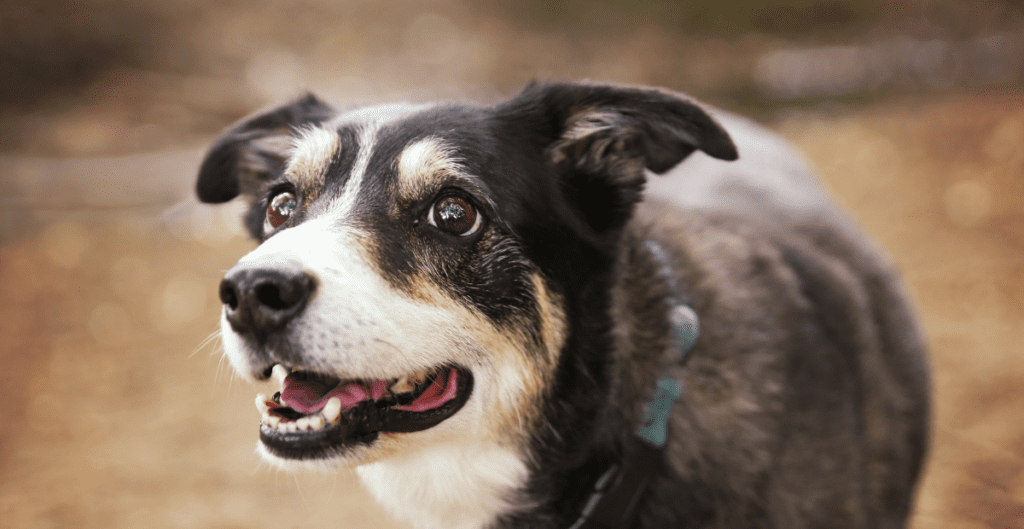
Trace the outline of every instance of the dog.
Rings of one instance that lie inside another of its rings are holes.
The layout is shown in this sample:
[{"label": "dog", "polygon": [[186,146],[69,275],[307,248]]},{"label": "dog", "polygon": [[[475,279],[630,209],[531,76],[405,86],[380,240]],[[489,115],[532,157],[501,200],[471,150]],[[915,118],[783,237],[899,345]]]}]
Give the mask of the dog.
[{"label": "dog", "polygon": [[925,346],[897,275],[879,250],[832,203],[797,153],[756,124],[666,90],[592,83],[534,83],[500,104],[437,103],[335,108],[310,95],[242,120],[216,140],[200,166],[196,190],[201,201],[220,204],[241,195],[251,206],[243,221],[259,245],[226,273],[220,285],[222,341],[233,369],[250,380],[276,379],[281,391],[255,400],[262,415],[257,451],[272,464],[285,469],[354,467],[366,489],[398,520],[423,528],[895,528],[905,526],[928,445],[929,385]]}]

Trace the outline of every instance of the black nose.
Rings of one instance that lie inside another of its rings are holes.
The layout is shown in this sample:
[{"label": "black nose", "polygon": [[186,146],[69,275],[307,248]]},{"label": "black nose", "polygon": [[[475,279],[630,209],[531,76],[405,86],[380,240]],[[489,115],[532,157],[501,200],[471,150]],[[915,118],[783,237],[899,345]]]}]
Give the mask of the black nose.
[{"label": "black nose", "polygon": [[302,312],[316,288],[316,280],[309,274],[300,270],[237,267],[227,272],[220,285],[220,298],[225,305],[225,314],[233,329],[240,333],[249,333],[261,340],[284,326]]}]

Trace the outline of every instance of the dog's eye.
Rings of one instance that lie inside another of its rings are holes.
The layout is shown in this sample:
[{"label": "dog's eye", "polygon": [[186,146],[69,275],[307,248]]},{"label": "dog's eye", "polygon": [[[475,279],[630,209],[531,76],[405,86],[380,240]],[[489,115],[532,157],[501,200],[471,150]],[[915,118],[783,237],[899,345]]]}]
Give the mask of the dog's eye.
[{"label": "dog's eye", "polygon": [[476,210],[467,200],[454,196],[448,196],[436,201],[431,207],[428,213],[428,223],[446,232],[460,236],[469,236],[476,232],[482,224],[481,217]]},{"label": "dog's eye", "polygon": [[293,193],[286,191],[277,194],[271,200],[267,209],[266,220],[271,228],[277,228],[286,222],[294,213],[298,206],[297,198]]}]

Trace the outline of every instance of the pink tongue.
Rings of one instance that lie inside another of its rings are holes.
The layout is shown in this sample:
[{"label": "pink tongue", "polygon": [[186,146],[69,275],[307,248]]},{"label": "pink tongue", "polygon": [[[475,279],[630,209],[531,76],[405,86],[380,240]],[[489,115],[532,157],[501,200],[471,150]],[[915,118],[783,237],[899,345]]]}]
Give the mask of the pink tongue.
[{"label": "pink tongue", "polygon": [[421,412],[439,407],[456,396],[457,388],[457,371],[453,367],[450,371],[446,381],[444,376],[437,376],[431,386],[426,389],[421,395],[408,405],[400,406],[394,406],[395,409],[417,412]]},{"label": "pink tongue", "polygon": [[[387,391],[387,382],[377,380],[371,381],[369,391],[361,385],[353,383],[335,387],[327,383],[315,380],[297,380],[288,375],[284,382],[284,387],[280,397],[283,404],[305,415],[313,414],[324,408],[331,397],[338,397],[341,402],[341,410],[353,409],[359,402],[370,399],[379,400]],[[412,402],[407,405],[393,407],[400,410],[419,412],[437,408],[455,397],[457,390],[457,371],[451,368],[448,377],[438,376],[424,392]]]},{"label": "pink tongue", "polygon": [[380,399],[388,390],[388,382],[380,380],[372,380],[371,383],[371,398],[376,401]]},{"label": "pink tongue", "polygon": [[357,384],[349,384],[331,389],[324,384],[316,381],[295,380],[287,376],[281,396],[281,401],[287,406],[305,415],[315,413],[324,408],[331,397],[338,397],[341,401],[342,410],[350,409],[360,402],[370,397],[365,388]]}]

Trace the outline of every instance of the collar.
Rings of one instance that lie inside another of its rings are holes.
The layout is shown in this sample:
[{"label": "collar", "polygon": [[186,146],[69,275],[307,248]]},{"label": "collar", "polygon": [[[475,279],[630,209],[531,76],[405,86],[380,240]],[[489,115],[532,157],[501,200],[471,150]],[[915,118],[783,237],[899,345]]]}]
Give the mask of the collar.
[{"label": "collar", "polygon": [[[673,403],[682,396],[683,382],[665,371],[658,380],[651,400],[646,404],[643,423],[627,440],[621,461],[610,466],[596,481],[579,517],[568,529],[620,529],[632,526],[637,505],[657,470],[664,465],[663,455],[667,441],[667,426]],[[657,242],[648,239],[643,245],[658,266],[658,274],[667,286],[671,294],[668,300],[670,307],[668,317],[672,325],[672,344],[668,352],[670,365],[682,365],[686,360],[699,335],[699,318],[693,309],[685,302],[664,249]]]}]

